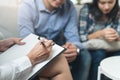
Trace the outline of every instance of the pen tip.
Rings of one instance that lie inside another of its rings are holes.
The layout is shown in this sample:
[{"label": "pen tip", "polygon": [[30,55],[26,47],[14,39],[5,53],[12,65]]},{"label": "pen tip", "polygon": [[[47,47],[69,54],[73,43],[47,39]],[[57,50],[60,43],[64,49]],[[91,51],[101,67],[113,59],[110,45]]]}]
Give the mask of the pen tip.
[{"label": "pen tip", "polygon": [[38,38],[40,41],[40,36]]}]

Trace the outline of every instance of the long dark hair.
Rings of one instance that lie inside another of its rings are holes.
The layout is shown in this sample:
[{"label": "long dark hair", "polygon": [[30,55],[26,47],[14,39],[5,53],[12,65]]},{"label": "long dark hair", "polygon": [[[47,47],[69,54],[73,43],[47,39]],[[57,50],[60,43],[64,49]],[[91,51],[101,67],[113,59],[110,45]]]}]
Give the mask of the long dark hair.
[{"label": "long dark hair", "polygon": [[[98,6],[98,1],[100,0],[93,0],[93,3],[90,4],[90,12],[94,17],[95,20],[100,20],[103,14],[101,10],[100,10]],[[116,1],[115,5],[110,13],[109,13],[105,15],[109,18],[107,19],[112,19],[113,22],[115,20],[119,10],[119,5],[118,0],[116,0]]]}]

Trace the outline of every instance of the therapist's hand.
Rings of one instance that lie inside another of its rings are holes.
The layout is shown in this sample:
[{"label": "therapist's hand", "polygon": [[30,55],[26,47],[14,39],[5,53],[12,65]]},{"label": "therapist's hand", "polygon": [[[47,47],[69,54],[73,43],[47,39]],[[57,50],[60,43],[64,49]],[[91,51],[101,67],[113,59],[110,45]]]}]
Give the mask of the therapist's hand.
[{"label": "therapist's hand", "polygon": [[0,43],[0,50],[1,52],[6,50],[12,46],[13,45],[15,44],[22,45],[26,43],[20,41],[23,39],[19,38],[8,38],[10,39],[1,40]]},{"label": "therapist's hand", "polygon": [[53,41],[52,40],[48,40],[44,42],[43,41],[44,45],[40,43],[42,42],[41,41],[37,43],[27,56],[28,56],[33,66],[36,64],[41,62],[45,60],[49,57],[52,47],[51,44],[52,46]]}]

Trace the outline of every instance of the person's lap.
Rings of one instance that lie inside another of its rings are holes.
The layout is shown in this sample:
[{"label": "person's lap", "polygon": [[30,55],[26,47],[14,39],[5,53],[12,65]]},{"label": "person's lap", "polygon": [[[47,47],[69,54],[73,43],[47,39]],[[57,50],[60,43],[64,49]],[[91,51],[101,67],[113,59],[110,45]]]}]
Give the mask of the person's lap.
[{"label": "person's lap", "polygon": [[[70,63],[70,67],[72,67],[71,69],[72,77],[73,75],[73,80],[87,80],[89,72],[89,70],[91,62],[91,57],[88,51],[84,49],[82,49],[77,58],[74,62]],[[35,79],[31,79],[34,80],[39,80],[38,77],[33,78]]]},{"label": "person's lap", "polygon": [[91,57],[88,51],[84,49],[82,49],[79,54],[77,58],[74,62],[70,63],[72,75],[74,80],[87,80],[89,72],[89,70],[91,62]]}]

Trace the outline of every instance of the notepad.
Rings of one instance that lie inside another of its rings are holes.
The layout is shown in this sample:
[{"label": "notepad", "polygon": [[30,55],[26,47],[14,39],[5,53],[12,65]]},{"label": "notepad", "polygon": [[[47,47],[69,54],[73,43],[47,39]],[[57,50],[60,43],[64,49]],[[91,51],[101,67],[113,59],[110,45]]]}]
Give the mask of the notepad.
[{"label": "notepad", "polygon": [[[1,54],[0,55],[0,65],[7,63],[9,63],[14,60],[20,57],[27,55],[30,51],[35,45],[38,41],[39,43],[38,36],[36,35],[31,33],[31,34],[27,36],[27,37],[22,40],[22,41],[26,43],[25,45],[17,45],[17,44],[13,46],[6,51]],[[52,48],[52,50],[48,59],[40,63],[33,67],[33,69],[31,73],[27,76],[25,80],[27,80],[31,78],[39,71],[47,64],[57,56],[66,50],[65,49],[65,48],[62,47],[56,44],[54,44]]]}]

